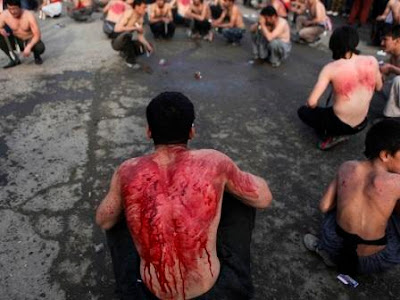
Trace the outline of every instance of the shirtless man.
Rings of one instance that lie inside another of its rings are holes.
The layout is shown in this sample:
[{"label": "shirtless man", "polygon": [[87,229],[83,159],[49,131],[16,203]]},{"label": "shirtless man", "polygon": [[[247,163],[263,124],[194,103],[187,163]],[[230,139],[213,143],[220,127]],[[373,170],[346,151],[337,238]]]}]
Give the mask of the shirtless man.
[{"label": "shirtless man", "polygon": [[400,1],[398,0],[389,0],[384,11],[381,15],[376,18],[377,21],[386,21],[387,23],[398,24],[400,23]]},{"label": "shirtless man", "polygon": [[268,6],[260,11],[260,17],[258,23],[252,25],[250,30],[252,34],[252,42],[254,58],[257,59],[264,59],[269,61],[273,67],[277,67],[281,64],[282,60],[286,59],[291,49],[290,36],[290,27],[286,19],[278,17],[276,10],[272,6]]},{"label": "shirtless man", "polygon": [[211,30],[211,24],[209,20],[211,19],[211,10],[209,4],[204,4],[204,0],[193,0],[191,5],[188,10],[186,14],[186,18],[192,20],[193,22],[192,24],[191,37],[196,38],[202,37],[206,40],[213,41],[213,33]]},{"label": "shirtless man", "polygon": [[238,6],[233,2],[236,0],[223,0],[223,10],[221,16],[216,20],[212,21],[212,26],[217,28],[221,28],[223,35],[229,43],[235,44],[239,44],[244,35],[245,31],[245,27],[242,14]]},{"label": "shirtless man", "polygon": [[[153,153],[125,161],[114,173],[108,194],[97,209],[96,223],[104,229],[111,229],[123,213],[140,257],[140,277],[128,278],[143,292],[133,291],[136,295],[146,294],[143,289],[148,290],[160,299],[203,299],[250,299],[249,290],[251,290],[249,263],[251,234],[254,211],[251,207],[266,208],[273,198],[267,184],[263,179],[240,170],[230,158],[215,150],[189,150],[186,143],[194,136],[194,108],[190,100],[180,93],[166,92],[153,99],[148,106],[146,112],[148,123],[147,135],[154,140],[155,149]],[[231,196],[227,200],[223,194],[225,190],[239,198]],[[219,224],[231,224],[221,232]],[[114,266],[119,257],[117,253],[113,260]],[[137,299],[155,299],[150,297],[140,297]],[[121,266],[125,266],[123,262],[117,262]],[[234,268],[242,271],[237,274]],[[137,263],[136,259],[128,264]],[[226,260],[234,259],[229,264]],[[231,221],[226,222],[227,216]]]},{"label": "shirtless man", "polygon": [[109,37],[111,37],[114,31],[115,25],[123,16],[125,12],[132,9],[132,2],[129,3],[122,0],[112,0],[103,8],[103,12],[106,16],[103,26],[103,32]]},{"label": "shirtless man", "polygon": [[[367,124],[367,115],[370,103],[375,90],[379,91],[382,87],[382,77],[380,73],[378,63],[374,57],[358,55],[357,47],[359,40],[357,32],[353,27],[346,26],[335,29],[330,39],[329,46],[335,61],[328,64],[323,68],[319,75],[318,80],[308,99],[306,106],[299,107],[298,114],[303,122],[315,129],[322,140],[318,143],[318,147],[322,150],[326,150],[343,141],[347,140],[347,136],[355,134],[365,128]],[[321,96],[329,85],[332,84],[332,90],[333,107],[319,107],[317,106]]]},{"label": "shirtless man", "polygon": [[156,0],[155,4],[152,5],[152,7],[149,19],[150,27],[155,39],[163,38],[168,39],[172,38],[174,34],[175,30],[175,24],[173,23],[173,19],[172,10],[171,6],[166,3],[165,0]]},{"label": "shirtless man", "polygon": [[295,38],[295,42],[301,42],[312,43],[318,41],[325,30],[329,29],[330,25],[329,17],[327,17],[324,5],[318,0],[307,0],[306,4],[309,11],[310,16],[302,15],[297,17],[296,21],[296,25],[297,35]]},{"label": "shirtless man", "polygon": [[400,241],[398,228],[400,224],[400,164],[400,122],[393,120],[384,120],[374,125],[367,134],[365,144],[366,161],[348,161],[341,165],[335,178],[330,184],[319,205],[321,211],[326,214],[323,224],[321,240],[308,233],[304,238],[305,247],[319,254],[329,266],[337,265],[340,273],[351,275],[358,273],[369,273],[382,271],[400,263]]},{"label": "shirtless man", "polygon": [[85,22],[90,20],[90,17],[93,12],[93,0],[74,0],[71,2],[67,2],[67,12],[70,17],[76,21],[81,22]]},{"label": "shirtless man", "polygon": [[[121,51],[126,58],[126,62],[128,66],[137,68],[136,60],[136,56],[143,54],[146,50],[149,54],[153,52],[153,48],[149,42],[145,39],[143,25],[145,12],[147,8],[145,0],[135,0],[133,3],[133,9],[131,10],[125,11],[124,15],[115,26],[113,35],[112,46],[114,50]],[[133,38],[137,35],[137,40]]]},{"label": "shirtless man", "polygon": [[[32,12],[21,8],[20,0],[7,0],[7,9],[0,14],[0,47],[10,59],[10,62],[2,68],[8,68],[13,67],[21,63],[20,60],[14,51],[17,43],[24,57],[29,57],[32,52],[33,52],[35,63],[39,65],[43,62],[40,55],[45,51],[45,46],[41,40],[41,33],[37,22]],[[7,25],[11,32],[5,29]]]},{"label": "shirtless man", "polygon": [[391,55],[389,63],[382,65],[380,69],[382,74],[385,78],[392,74],[396,75],[392,81],[392,82],[386,85],[384,90],[390,86],[390,90],[387,102],[385,107],[383,111],[383,115],[387,117],[400,117],[400,25],[394,25],[391,30],[386,33],[382,41],[382,45],[385,52]]}]

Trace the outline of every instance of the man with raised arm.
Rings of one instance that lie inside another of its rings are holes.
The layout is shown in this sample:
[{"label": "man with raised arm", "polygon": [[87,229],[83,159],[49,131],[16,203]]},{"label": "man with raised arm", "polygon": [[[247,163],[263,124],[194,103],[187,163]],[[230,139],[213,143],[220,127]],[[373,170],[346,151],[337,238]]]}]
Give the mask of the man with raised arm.
[{"label": "man with raised arm", "polygon": [[216,28],[221,28],[222,34],[227,41],[227,42],[235,45],[239,43],[243,37],[245,32],[245,27],[242,14],[238,6],[233,2],[236,0],[223,0],[223,9],[222,13],[218,19],[212,22],[212,26]]},{"label": "man with raised arm", "polygon": [[145,53],[146,50],[149,54],[153,52],[153,48],[144,35],[144,31],[143,24],[147,6],[145,0],[135,0],[133,3],[133,9],[125,11],[123,16],[115,26],[114,33],[110,35],[113,39],[112,44],[113,49],[117,51],[121,51],[125,58],[128,67],[137,67],[136,61],[136,57]]},{"label": "man with raised arm", "polygon": [[[271,204],[272,196],[266,181],[252,174],[241,171],[229,157],[215,150],[190,150],[187,145],[188,140],[194,137],[194,107],[190,100],[181,93],[165,92],[154,98],[148,106],[146,112],[148,124],[147,135],[154,140],[155,149],[153,153],[125,161],[114,173],[108,194],[97,209],[96,223],[104,229],[111,229],[108,236],[123,214],[134,243],[131,252],[138,251],[139,257],[126,260],[122,257],[120,243],[127,240],[118,232],[112,232],[117,237],[109,239],[118,289],[127,298],[135,293],[141,299],[187,299],[251,299],[252,289],[250,270],[250,248],[251,234],[254,223],[254,208],[265,208]],[[136,275],[123,277],[127,273],[126,269],[140,261]],[[134,287],[122,289],[128,285],[126,280]]]},{"label": "man with raised arm", "polygon": [[340,273],[351,275],[359,273],[366,273],[379,272],[394,266],[400,263],[400,207],[399,203],[400,197],[400,122],[388,119],[375,124],[367,134],[365,142],[365,153],[367,160],[361,161],[349,161],[342,164],[320,202],[320,210],[326,214],[322,227],[320,239],[310,233],[304,236],[304,244],[310,250],[318,253],[328,266],[337,266]]},{"label": "man with raised arm", "polygon": [[[318,80],[313,89],[307,101],[306,105],[299,108],[298,113],[299,118],[306,124],[315,129],[321,140],[318,144],[319,149],[326,150],[348,139],[348,136],[355,134],[364,129],[367,124],[367,116],[371,100],[375,90],[381,90],[382,86],[382,77],[379,70],[379,66],[377,61],[374,57],[358,55],[357,47],[359,40],[357,32],[353,27],[345,26],[336,29],[330,38],[329,45],[334,61],[326,65],[319,74]],[[332,91],[327,103],[326,107],[318,107],[318,103],[322,95],[331,83]],[[328,108],[328,103],[331,98],[333,103]]]},{"label": "man with raised arm", "polygon": [[291,49],[290,36],[290,27],[286,19],[279,17],[274,7],[268,6],[261,10],[258,23],[252,25],[250,30],[252,34],[252,42],[254,58],[266,60],[274,67],[278,67],[283,60],[287,58]]},{"label": "man with raised arm", "polygon": [[[36,64],[42,64],[42,59],[40,55],[45,51],[45,47],[41,39],[41,33],[37,22],[32,12],[21,8],[21,4],[20,0],[7,0],[7,9],[0,14],[0,47],[6,55],[10,58],[10,62],[2,68],[8,68],[13,67],[21,63],[17,55],[14,51],[17,43],[24,57],[29,57],[33,52],[34,59]],[[5,29],[7,25],[8,30]]]}]

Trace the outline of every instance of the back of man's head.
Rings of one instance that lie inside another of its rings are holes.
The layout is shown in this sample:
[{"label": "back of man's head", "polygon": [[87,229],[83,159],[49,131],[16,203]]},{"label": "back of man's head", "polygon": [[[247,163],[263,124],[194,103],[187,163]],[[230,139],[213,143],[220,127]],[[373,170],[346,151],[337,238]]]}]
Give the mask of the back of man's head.
[{"label": "back of man's head", "polygon": [[190,131],[192,127],[195,118],[194,107],[191,101],[184,95],[178,92],[163,92],[153,99],[151,101],[147,107],[146,112],[148,125],[155,145],[166,144],[186,144],[189,138]]},{"label": "back of man's head", "polygon": [[389,29],[386,31],[384,35],[387,36],[393,37],[392,38],[393,40],[396,39],[400,38],[400,25],[395,25],[393,26]]},{"label": "back of man's head", "polygon": [[400,150],[400,121],[395,120],[391,119],[387,119],[373,125],[367,133],[365,143],[365,149],[364,154],[368,159],[372,160],[378,157],[381,151],[386,151],[390,154],[393,155]]},{"label": "back of man's head", "polygon": [[5,2],[7,6],[16,6],[21,8],[21,1],[19,0],[6,0],[6,2]]},{"label": "back of man's head", "polygon": [[359,37],[356,29],[352,27],[348,26],[343,26],[334,30],[331,36],[329,43],[329,47],[332,52],[332,56],[334,60],[339,60],[337,59],[345,58],[346,53],[350,52],[353,54],[357,54],[360,52],[356,49],[359,42]]},{"label": "back of man's head", "polygon": [[265,17],[277,16],[277,13],[274,7],[270,5],[267,6],[261,10],[260,14]]}]

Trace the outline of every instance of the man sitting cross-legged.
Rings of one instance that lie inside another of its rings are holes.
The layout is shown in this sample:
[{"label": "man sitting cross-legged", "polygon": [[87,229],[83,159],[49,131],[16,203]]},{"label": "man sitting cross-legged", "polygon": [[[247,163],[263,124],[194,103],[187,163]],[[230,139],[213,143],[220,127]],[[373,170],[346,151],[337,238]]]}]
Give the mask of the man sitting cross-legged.
[{"label": "man sitting cross-legged", "polygon": [[368,160],[362,161],[348,161],[341,165],[335,178],[329,186],[320,203],[320,209],[325,215],[320,239],[310,234],[305,235],[304,240],[305,245],[309,250],[314,251],[322,257],[325,263],[331,266],[337,265],[340,273],[351,275],[383,271],[400,263],[400,156],[400,122],[393,120],[383,120],[372,127],[367,134],[365,142],[365,154]]},{"label": "man sitting cross-legged", "polygon": [[155,39],[163,38],[168,39],[172,38],[174,34],[175,30],[175,25],[173,22],[172,7],[168,4],[167,4],[165,0],[156,0],[155,4],[152,5],[151,10],[149,21],[151,30],[153,34]]},{"label": "man sitting cross-legged", "polygon": [[213,33],[211,29],[211,24],[209,20],[211,19],[211,10],[209,5],[202,0],[193,0],[191,5],[186,13],[186,18],[192,20],[192,24],[191,35],[192,38],[197,38],[202,37],[207,40],[211,42],[213,39]]},{"label": "man sitting cross-legged", "polygon": [[[190,150],[186,144],[194,135],[193,122],[195,118],[193,105],[189,99],[180,93],[166,91],[152,100],[146,110],[148,125],[147,135],[154,140],[155,152],[143,156],[126,160],[114,173],[108,194],[97,209],[96,222],[104,229],[109,229],[107,234],[115,271],[117,286],[121,299],[219,299],[251,299],[252,289],[250,270],[250,244],[255,212],[253,208],[265,208],[271,203],[272,196],[267,184],[263,179],[240,170],[230,158],[215,150]],[[127,220],[118,223],[123,214]],[[132,237],[134,246],[130,240],[129,231]],[[224,195],[224,191],[231,193]]]},{"label": "man sitting cross-legged", "polygon": [[231,43],[235,45],[239,43],[243,37],[245,32],[245,26],[243,21],[243,17],[238,6],[233,2],[236,0],[223,0],[223,9],[222,13],[218,19],[212,22],[212,26],[217,28],[221,28],[223,37],[224,36],[228,43]]},{"label": "man sitting cross-legged", "polygon": [[[379,70],[378,62],[374,57],[358,55],[357,47],[359,40],[357,32],[353,27],[346,26],[335,29],[330,39],[329,45],[334,61],[326,65],[319,74],[318,80],[308,99],[306,106],[299,107],[298,115],[303,122],[315,129],[321,140],[317,146],[322,150],[326,150],[349,138],[347,136],[355,134],[365,128],[367,124],[367,114],[374,91],[382,89],[382,77]],[[332,86],[332,91],[327,103],[332,97],[333,101],[332,107],[318,107],[318,101],[330,83]]]},{"label": "man sitting cross-legged", "polygon": [[10,59],[10,63],[2,68],[8,68],[13,67],[21,63],[17,55],[14,51],[17,45],[21,49],[23,56],[27,57],[33,54],[36,64],[42,64],[41,54],[45,51],[45,46],[41,39],[41,33],[37,22],[32,12],[21,8],[21,4],[20,0],[7,0],[7,9],[0,14],[0,48]]},{"label": "man sitting cross-legged", "polygon": [[252,40],[253,52],[255,59],[266,59],[271,63],[273,67],[277,67],[281,64],[282,60],[286,59],[291,49],[290,36],[290,27],[286,19],[278,17],[276,10],[271,6],[267,6],[261,10],[260,17],[258,23],[252,25],[250,30],[252,33]]}]

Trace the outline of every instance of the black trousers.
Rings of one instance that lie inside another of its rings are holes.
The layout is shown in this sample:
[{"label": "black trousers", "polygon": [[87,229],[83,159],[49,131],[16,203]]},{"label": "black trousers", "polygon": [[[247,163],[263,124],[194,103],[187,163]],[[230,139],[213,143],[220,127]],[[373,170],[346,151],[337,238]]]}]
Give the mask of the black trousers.
[{"label": "black trousers", "polygon": [[207,20],[202,21],[194,20],[192,32],[194,33],[198,33],[202,36],[207,35],[211,28],[211,25],[209,21]]},{"label": "black trousers", "polygon": [[[16,49],[16,44],[17,42],[22,52],[25,48],[25,45],[30,41],[24,41],[10,34],[8,38],[9,41],[12,49],[14,52]],[[39,42],[35,44],[32,48],[32,52],[33,52],[35,58],[40,57],[40,56],[45,50],[45,46],[44,44],[40,39]],[[0,47],[3,52],[11,59],[10,53],[10,49],[8,49],[8,47],[4,37],[0,34]]]},{"label": "black trousers", "polygon": [[[244,300],[251,299],[253,295],[253,287],[251,279],[250,264],[250,247],[252,232],[254,227],[255,215],[255,209],[245,205],[233,196],[225,192],[223,199],[221,218],[217,234],[217,254],[221,264],[221,268],[219,277],[213,288],[205,294],[196,298],[198,300]],[[116,282],[116,293],[119,299],[124,300],[155,300],[157,299],[147,288],[141,280],[140,273],[140,258],[135,248],[124,218],[112,228],[106,232],[107,238],[107,243],[110,250]]]},{"label": "black trousers", "polygon": [[121,51],[124,55],[127,63],[129,63],[134,64],[136,61],[136,57],[140,55],[144,54],[145,50],[143,44],[136,40],[132,40],[132,34],[130,33],[117,33],[113,32],[110,36],[112,38],[112,42],[111,43],[114,50]]},{"label": "black trousers", "polygon": [[154,36],[154,38],[166,38],[168,39],[173,37],[175,30],[175,24],[172,22],[167,23],[161,22],[151,23],[150,26],[151,30]]},{"label": "black trousers", "polygon": [[357,133],[365,128],[368,122],[367,118],[360,124],[353,128],[349,125],[343,122],[335,115],[332,107],[323,108],[321,107],[317,107],[313,109],[306,106],[303,106],[298,109],[298,115],[301,120],[310,127],[314,128],[317,133],[320,137],[324,139],[328,137],[338,136],[343,135],[352,135]]}]

